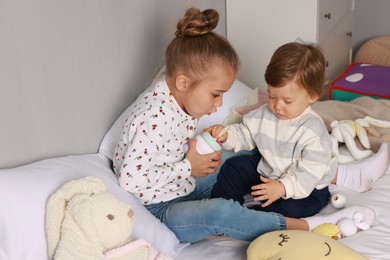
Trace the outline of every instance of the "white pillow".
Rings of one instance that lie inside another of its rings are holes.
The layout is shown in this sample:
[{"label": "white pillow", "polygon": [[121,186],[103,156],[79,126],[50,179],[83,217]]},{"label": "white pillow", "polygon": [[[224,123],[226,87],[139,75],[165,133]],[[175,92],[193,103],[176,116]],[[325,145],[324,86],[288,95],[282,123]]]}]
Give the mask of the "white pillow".
[{"label": "white pillow", "polygon": [[[253,93],[253,89],[252,89],[243,83],[238,80],[236,80],[233,84],[230,90],[224,94],[223,101],[223,105],[214,113],[208,116],[203,116],[199,121],[196,133],[202,132],[202,129],[214,124],[222,124],[226,123],[227,118],[232,109],[237,106],[245,105],[249,95]],[[112,160],[114,156],[114,150],[119,138],[121,131],[123,125],[129,113],[129,108],[127,108],[114,123],[104,137],[101,143],[99,148],[99,152],[105,155]],[[164,66],[157,74],[149,86],[153,85],[158,81],[165,77]]]},{"label": "white pillow", "polygon": [[214,113],[210,115],[203,116],[199,121],[197,128],[197,133],[201,132],[203,129],[215,124],[226,124],[229,116],[234,108],[240,106],[246,105],[248,99],[251,94],[253,94],[253,89],[236,79],[230,90],[223,95],[223,105]]},{"label": "white pillow", "polygon": [[128,193],[118,185],[116,177],[111,170],[109,160],[102,154],[83,155],[62,157],[45,160],[17,168],[0,170],[0,260],[24,260],[47,259],[47,247],[44,224],[47,200],[56,190],[68,181],[88,176],[95,176],[101,179],[107,186],[107,190],[119,199],[127,203],[135,210],[135,223],[131,237],[144,239],[157,249],[165,253],[173,255],[188,244],[180,244],[174,233],[170,230],[156,218],[132,195]]}]

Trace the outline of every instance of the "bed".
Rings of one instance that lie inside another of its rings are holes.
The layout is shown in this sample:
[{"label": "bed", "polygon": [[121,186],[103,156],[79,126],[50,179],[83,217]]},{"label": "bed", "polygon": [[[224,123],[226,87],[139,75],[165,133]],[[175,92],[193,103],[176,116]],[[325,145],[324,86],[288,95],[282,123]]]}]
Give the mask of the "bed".
[{"label": "bed", "polygon": [[[45,208],[48,197],[66,182],[86,176],[94,176],[100,178],[107,186],[109,191],[121,200],[131,205],[135,212],[135,227],[133,231],[134,238],[143,238],[159,250],[172,256],[176,259],[242,259],[246,259],[246,252],[249,242],[236,240],[225,237],[211,237],[191,245],[179,243],[174,234],[155,218],[133,197],[120,188],[112,171],[110,159],[113,155],[113,151],[126,111],[117,119],[105,136],[97,153],[63,156],[42,160],[23,166],[0,170],[0,216],[1,230],[0,259],[46,259],[46,245],[44,225]],[[390,241],[390,225],[388,221],[390,214],[390,205],[387,199],[390,195],[390,169],[386,174],[376,182],[370,191],[363,193],[357,193],[338,186],[331,186],[331,193],[340,193],[346,196],[348,205],[368,205],[377,211],[377,220],[374,226],[366,231],[362,231],[350,237],[345,238],[340,241],[371,259],[390,259],[390,252],[388,248]],[[254,91],[241,82],[237,80],[226,95],[224,108],[215,114],[201,120],[200,127],[206,126],[211,122],[226,122],[231,109],[243,103]],[[336,210],[329,204],[321,213],[326,213]]]},{"label": "bed", "polygon": [[[175,20],[171,17],[179,17],[188,5],[196,5],[203,9],[207,6],[201,1],[168,1],[162,5],[152,1],[109,1],[69,1],[53,4],[49,1],[43,0],[37,4],[0,0],[0,33],[4,37],[0,49],[3,57],[0,62],[0,114],[1,124],[0,141],[0,260],[28,260],[47,259],[47,248],[44,225],[46,203],[50,195],[66,182],[86,176],[96,176],[105,183],[109,192],[132,207],[135,212],[134,238],[143,238],[160,251],[170,255],[179,260],[214,259],[238,260],[246,258],[246,252],[249,242],[236,240],[221,236],[211,237],[191,245],[180,243],[172,232],[151,214],[133,197],[120,188],[112,171],[110,159],[126,112],[126,108],[147,85],[160,77],[160,73],[153,77],[161,66],[162,48],[171,37]],[[390,169],[369,192],[355,193],[337,186],[331,186],[331,193],[343,193],[347,198],[347,205],[364,205],[372,207],[378,213],[374,227],[340,241],[371,259],[380,260],[390,259],[390,225],[388,219],[390,215],[390,188]],[[237,80],[225,97],[223,107],[215,114],[201,119],[198,130],[211,124],[228,120],[233,108],[246,103],[254,90]],[[142,35],[140,24],[133,24],[134,20],[156,28],[151,35]],[[218,9],[223,14],[224,6],[218,1],[208,1],[207,7]],[[329,204],[321,213],[336,210]],[[148,19],[141,12],[147,13],[152,19]],[[143,46],[149,44],[146,51]]]}]

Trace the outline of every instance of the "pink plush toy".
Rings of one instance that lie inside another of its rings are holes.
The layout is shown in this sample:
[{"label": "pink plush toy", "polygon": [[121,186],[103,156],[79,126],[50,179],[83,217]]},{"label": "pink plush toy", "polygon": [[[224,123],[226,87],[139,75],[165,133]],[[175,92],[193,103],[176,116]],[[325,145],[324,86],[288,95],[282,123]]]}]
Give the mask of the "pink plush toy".
[{"label": "pink plush toy", "polygon": [[110,260],[131,259],[135,259],[156,260],[172,260],[174,259],[166,255],[160,253],[152,247],[146,241],[142,239],[138,239],[127,244],[121,247],[109,250],[104,255],[104,260]]}]

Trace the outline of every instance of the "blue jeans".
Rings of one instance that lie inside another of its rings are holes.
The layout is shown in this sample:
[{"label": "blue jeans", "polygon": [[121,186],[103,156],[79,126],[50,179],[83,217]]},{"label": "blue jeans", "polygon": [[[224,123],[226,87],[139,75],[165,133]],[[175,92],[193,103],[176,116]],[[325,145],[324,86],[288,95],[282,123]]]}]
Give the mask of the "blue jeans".
[{"label": "blue jeans", "polygon": [[[220,165],[216,172],[206,177],[197,179],[197,185],[195,189],[191,194],[168,201],[146,206],[149,211],[159,219],[173,231],[181,242],[187,242],[191,243],[199,241],[211,235],[225,235],[237,239],[249,241],[253,240],[262,234],[271,231],[285,229],[286,225],[285,219],[282,215],[275,213],[257,211],[243,207],[237,202],[220,198],[210,199],[212,189],[216,181],[219,170],[221,166]],[[224,151],[221,165],[229,158],[242,154],[250,154],[254,151],[245,151],[238,153],[228,151]]]}]

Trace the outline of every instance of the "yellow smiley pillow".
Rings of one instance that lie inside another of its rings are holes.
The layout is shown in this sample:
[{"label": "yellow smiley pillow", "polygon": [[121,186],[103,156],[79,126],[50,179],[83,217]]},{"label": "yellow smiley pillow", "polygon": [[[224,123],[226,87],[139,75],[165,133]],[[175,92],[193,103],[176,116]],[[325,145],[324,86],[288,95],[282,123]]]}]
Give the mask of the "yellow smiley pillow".
[{"label": "yellow smiley pillow", "polygon": [[358,260],[367,260],[368,258],[362,255],[338,241],[318,233],[295,230],[281,230],[267,233],[262,235],[253,241],[249,246],[247,250],[247,259],[250,260],[306,260],[322,260],[320,259],[329,260],[351,259]]}]

